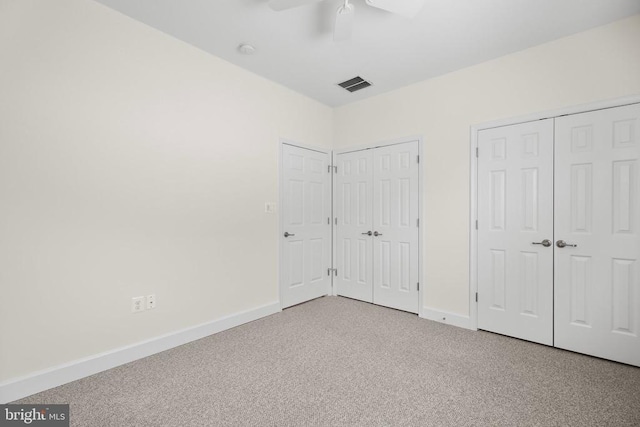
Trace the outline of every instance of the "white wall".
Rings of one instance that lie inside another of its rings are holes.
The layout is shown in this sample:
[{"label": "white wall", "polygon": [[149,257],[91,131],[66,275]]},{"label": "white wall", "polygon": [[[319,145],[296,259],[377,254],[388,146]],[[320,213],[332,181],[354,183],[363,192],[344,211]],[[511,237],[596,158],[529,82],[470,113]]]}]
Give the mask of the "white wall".
[{"label": "white wall", "polygon": [[424,265],[426,283],[423,305],[441,311],[468,316],[469,308],[468,246],[469,232],[469,129],[471,125],[498,119],[640,93],[640,14],[631,18],[526,50],[339,108],[334,110],[334,147],[338,148],[393,139],[406,135],[423,135],[425,140],[424,155],[425,180],[424,185]]},{"label": "white wall", "polygon": [[[640,92],[640,16],[550,43],[334,110],[240,69],[88,0],[0,0],[0,382],[276,301],[277,297],[277,216],[263,213],[265,201],[277,201],[277,150],[280,137],[315,145],[342,147],[420,134],[425,137],[424,235],[426,242],[425,267],[427,283],[424,305],[460,314],[468,313],[468,233],[469,125],[490,120]],[[130,314],[130,297],[156,293],[159,308],[139,314]]]},{"label": "white wall", "polygon": [[[277,301],[277,215],[264,214],[264,201],[277,201],[277,153],[279,137],[316,145],[331,146],[332,112],[329,108],[178,41],[93,2],[84,0],[0,0],[0,373],[0,382],[56,365]],[[157,309],[137,314],[130,313],[130,297],[153,293],[157,294]]]}]

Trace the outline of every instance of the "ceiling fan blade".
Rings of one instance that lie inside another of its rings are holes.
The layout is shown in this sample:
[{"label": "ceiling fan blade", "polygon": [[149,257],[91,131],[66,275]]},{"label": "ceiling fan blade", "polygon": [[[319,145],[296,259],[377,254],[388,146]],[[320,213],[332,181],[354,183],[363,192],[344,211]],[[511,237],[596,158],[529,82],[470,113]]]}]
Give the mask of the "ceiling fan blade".
[{"label": "ceiling fan blade", "polygon": [[275,11],[281,11],[294,8],[305,5],[319,2],[324,0],[271,0],[268,4],[271,9]]},{"label": "ceiling fan blade", "polygon": [[350,4],[338,8],[334,28],[334,41],[342,41],[349,40],[351,37],[353,26],[355,7]]},{"label": "ceiling fan blade", "polygon": [[367,5],[409,18],[413,18],[422,8],[424,4],[424,0],[366,0]]}]

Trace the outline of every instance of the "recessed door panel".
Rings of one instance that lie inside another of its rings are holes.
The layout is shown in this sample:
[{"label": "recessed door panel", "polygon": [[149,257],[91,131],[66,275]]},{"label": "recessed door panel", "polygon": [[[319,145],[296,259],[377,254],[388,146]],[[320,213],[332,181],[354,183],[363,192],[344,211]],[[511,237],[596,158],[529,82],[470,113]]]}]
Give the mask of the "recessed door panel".
[{"label": "recessed door panel", "polygon": [[555,346],[562,348],[640,366],[640,278],[637,261],[640,257],[640,237],[638,230],[640,218],[638,165],[640,160],[639,128],[640,124],[640,105],[637,104],[556,118],[555,168],[555,240],[565,242],[555,250]]},{"label": "recessed door panel", "polygon": [[553,341],[553,247],[549,246],[553,238],[553,119],[539,121],[479,131],[478,190],[478,321],[479,328],[532,341],[551,345]]},{"label": "recessed door panel", "polygon": [[330,278],[327,274],[327,270],[331,265],[331,226],[326,222],[330,215],[330,176],[328,172],[329,154],[285,144],[282,148],[282,218],[283,232],[288,234],[281,236],[281,303],[284,308],[327,294],[330,289]]}]

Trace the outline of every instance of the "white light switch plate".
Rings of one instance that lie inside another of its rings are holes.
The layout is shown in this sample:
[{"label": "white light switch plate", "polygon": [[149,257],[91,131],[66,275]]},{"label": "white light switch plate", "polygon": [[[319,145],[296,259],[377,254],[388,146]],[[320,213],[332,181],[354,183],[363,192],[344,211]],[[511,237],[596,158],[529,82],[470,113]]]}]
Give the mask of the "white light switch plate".
[{"label": "white light switch plate", "polygon": [[266,202],[265,205],[265,213],[276,213],[277,210],[277,206],[275,202]]}]

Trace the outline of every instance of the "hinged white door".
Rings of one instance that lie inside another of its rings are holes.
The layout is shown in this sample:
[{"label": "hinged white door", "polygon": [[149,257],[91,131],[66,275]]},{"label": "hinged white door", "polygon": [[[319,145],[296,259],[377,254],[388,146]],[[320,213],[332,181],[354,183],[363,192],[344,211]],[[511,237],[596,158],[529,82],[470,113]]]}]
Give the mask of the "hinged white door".
[{"label": "hinged white door", "polygon": [[562,348],[640,366],[640,163],[640,105],[625,106],[556,118],[556,139],[555,238],[560,244],[555,246],[555,346]]},{"label": "hinged white door", "polygon": [[281,303],[284,308],[328,294],[331,286],[331,280],[327,269],[331,267],[331,226],[329,222],[331,214],[331,175],[328,169],[330,162],[329,154],[285,144],[282,147],[282,205],[281,209],[283,232],[281,239]]},{"label": "hinged white door", "polygon": [[478,135],[479,158],[478,163],[478,328],[549,345],[553,343],[553,119],[548,119],[480,131]]},{"label": "hinged white door", "polygon": [[419,268],[418,239],[419,235],[418,222],[419,213],[418,142],[410,142],[401,144],[376,148],[373,153],[373,285],[373,302],[377,304],[418,314],[419,304],[418,280]]},{"label": "hinged white door", "polygon": [[337,275],[336,280],[337,294],[373,303],[372,251],[373,215],[373,183],[372,166],[373,154],[372,150],[364,150],[336,155],[337,170],[336,183],[336,195],[334,203],[337,221],[336,240],[336,259]]},{"label": "hinged white door", "polygon": [[418,225],[419,207],[418,141],[404,143],[335,155],[337,165],[336,192],[334,205],[337,219],[336,242],[337,294],[418,314],[419,304],[418,280],[419,272],[419,229]]}]

